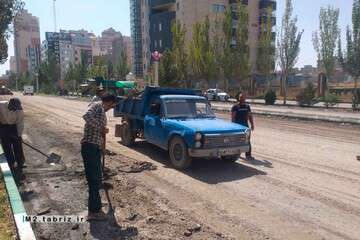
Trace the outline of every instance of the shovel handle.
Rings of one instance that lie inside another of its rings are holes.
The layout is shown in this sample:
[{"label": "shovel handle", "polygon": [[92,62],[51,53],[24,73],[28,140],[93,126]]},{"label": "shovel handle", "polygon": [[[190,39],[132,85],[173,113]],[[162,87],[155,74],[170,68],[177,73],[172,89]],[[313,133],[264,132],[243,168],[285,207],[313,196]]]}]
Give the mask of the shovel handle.
[{"label": "shovel handle", "polygon": [[22,143],[27,146],[39,153],[48,158],[49,158],[49,156],[40,150],[34,147],[28,143],[27,143],[22,140]]}]

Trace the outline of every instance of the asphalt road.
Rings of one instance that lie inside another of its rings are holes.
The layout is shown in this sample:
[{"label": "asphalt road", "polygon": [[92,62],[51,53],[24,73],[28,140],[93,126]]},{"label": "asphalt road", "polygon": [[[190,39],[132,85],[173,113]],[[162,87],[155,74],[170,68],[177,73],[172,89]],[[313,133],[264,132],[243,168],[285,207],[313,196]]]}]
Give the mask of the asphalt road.
[{"label": "asphalt road", "polygon": [[[108,148],[127,158],[152,162],[158,170],[137,174],[132,177],[167,203],[169,209],[177,209],[214,231],[236,239],[347,239],[351,240],[360,239],[360,163],[356,158],[360,153],[360,127],[333,123],[307,122],[275,118],[259,117],[255,119],[256,127],[252,137],[255,161],[249,162],[241,159],[233,164],[227,164],[217,160],[196,160],[190,170],[182,172],[171,169],[166,152],[141,141],[132,148],[126,148],[118,143],[119,139],[114,137],[113,125],[120,121],[111,117],[109,112],[110,134],[108,138]],[[43,123],[65,133],[63,137],[52,136],[52,146],[56,144],[59,151],[76,147],[78,143],[73,141],[72,134],[81,135],[83,123],[81,117],[87,107],[87,103],[78,101],[52,97],[21,97],[25,110],[34,119],[38,119],[38,127]],[[45,130],[40,134],[27,136],[35,142],[50,136],[43,136]],[[110,160],[108,164],[109,169],[117,163]],[[27,128],[35,127],[33,122],[28,124]],[[228,118],[227,114],[218,117]],[[139,209],[143,203],[139,202]]]}]

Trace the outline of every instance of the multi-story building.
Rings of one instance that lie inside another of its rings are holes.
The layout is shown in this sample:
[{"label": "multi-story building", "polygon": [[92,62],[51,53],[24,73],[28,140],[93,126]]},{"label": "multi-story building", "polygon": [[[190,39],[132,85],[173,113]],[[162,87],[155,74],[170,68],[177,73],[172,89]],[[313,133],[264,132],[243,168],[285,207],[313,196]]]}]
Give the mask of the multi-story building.
[{"label": "multi-story building", "polygon": [[127,60],[127,64],[130,69],[131,69],[132,65],[132,44],[131,37],[125,36],[123,36],[123,40],[124,46],[126,52]]},{"label": "multi-story building", "polygon": [[[218,17],[225,12],[229,6],[235,11],[239,0],[143,0],[130,0],[131,14],[131,28],[133,48],[133,71],[139,78],[148,72],[151,62],[151,52],[156,51],[163,51],[172,47],[172,42],[171,25],[174,20],[177,20],[184,24],[186,29],[186,41],[189,42],[192,38],[192,27],[194,23],[202,21],[209,16],[211,24]],[[259,35],[262,23],[271,17],[273,25],[277,24],[275,15],[276,7],[276,0],[240,0],[248,6],[249,18],[249,40],[251,71],[255,74],[257,64],[256,64]],[[234,31],[236,31],[236,26],[237,16],[233,13],[234,27]],[[271,7],[273,13],[268,17],[268,8]]]},{"label": "multi-story building", "polygon": [[74,63],[74,50],[72,46],[71,35],[67,32],[59,32],[61,33],[55,32],[46,32],[46,40],[42,46],[42,52],[46,52],[46,59],[51,60],[49,59],[54,59],[56,63],[59,67],[60,72],[59,81],[58,86],[59,84],[60,89],[63,89],[63,81],[66,73],[70,65]]},{"label": "multi-story building", "polygon": [[121,33],[114,30],[113,28],[109,28],[109,29],[103,31],[101,37],[94,37],[92,41],[92,46],[93,56],[97,56],[112,55],[112,48],[114,40],[118,39],[122,37]]},{"label": "multi-story building", "polygon": [[40,34],[39,19],[31,14],[26,10],[22,10],[15,18],[14,23],[14,42],[15,54],[16,68],[16,72],[20,74],[25,72],[34,73],[40,63]]}]

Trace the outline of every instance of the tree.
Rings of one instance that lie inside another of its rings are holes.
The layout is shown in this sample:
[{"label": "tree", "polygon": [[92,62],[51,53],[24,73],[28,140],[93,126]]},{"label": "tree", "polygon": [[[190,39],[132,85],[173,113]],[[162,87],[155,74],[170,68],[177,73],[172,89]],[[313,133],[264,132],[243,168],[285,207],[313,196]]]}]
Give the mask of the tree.
[{"label": "tree", "polygon": [[159,82],[160,86],[169,87],[173,87],[178,86],[178,75],[177,70],[175,66],[174,55],[170,50],[166,50],[163,54],[163,55],[160,62],[159,69]]},{"label": "tree", "polygon": [[119,80],[123,80],[126,79],[126,76],[129,72],[129,68],[127,64],[127,56],[125,52],[126,51],[123,51],[120,57],[115,65],[114,72],[114,77]]},{"label": "tree", "polygon": [[47,94],[56,93],[56,86],[58,82],[58,77],[60,74],[60,68],[58,63],[57,63],[54,55],[50,54],[48,61],[42,62],[38,68],[38,72],[39,90],[42,92]]},{"label": "tree", "polygon": [[352,17],[352,31],[348,25],[347,29],[347,33],[346,40],[347,44],[345,53],[343,54],[341,47],[341,41],[339,37],[339,59],[342,64],[344,68],[349,74],[353,76],[354,80],[354,97],[358,90],[358,86],[357,82],[360,75],[360,0],[354,0],[353,4]]},{"label": "tree", "polygon": [[281,83],[282,88],[281,90],[283,94],[284,98],[284,106],[286,103],[287,97],[288,75],[293,69],[298,59],[299,54],[300,50],[300,43],[303,31],[298,32],[297,23],[297,17],[292,18],[293,9],[292,4],[292,0],[287,0],[286,3],[285,13],[282,20],[282,23],[278,38],[277,46],[278,50],[278,59],[279,65],[281,69],[282,74],[281,78],[282,84]]},{"label": "tree", "polygon": [[16,15],[23,7],[23,2],[19,0],[0,0],[0,64],[2,64],[7,60],[8,54],[8,49],[7,42],[6,42],[10,35],[9,27]]},{"label": "tree", "polygon": [[225,90],[228,90],[229,83],[230,79],[234,76],[235,64],[235,58],[234,53],[232,48],[233,44],[232,42],[233,40],[233,20],[232,11],[229,7],[225,12],[225,13],[222,26],[223,34],[223,43],[221,59],[221,67],[224,74],[224,86]]},{"label": "tree", "polygon": [[174,65],[176,73],[176,81],[180,81],[185,83],[185,87],[190,87],[190,83],[187,74],[188,69],[187,60],[188,56],[187,56],[185,39],[186,33],[185,25],[180,23],[179,21],[174,21],[171,28],[172,36],[172,48],[170,52],[167,52],[172,54],[172,58],[174,62]]},{"label": "tree", "polygon": [[338,25],[339,13],[339,9],[329,6],[326,8],[321,8],[319,17],[320,21],[319,32],[313,32],[313,44],[318,56],[318,61],[319,65],[318,67],[323,70],[325,74],[327,79],[332,76],[334,71],[336,58],[335,53],[340,31]]},{"label": "tree", "polygon": [[257,67],[260,74],[265,75],[268,84],[268,88],[271,89],[271,74],[273,73],[275,66],[275,47],[273,43],[272,22],[272,15],[273,9],[270,7],[268,7],[266,16],[261,16],[261,27],[258,45]]},{"label": "tree", "polygon": [[236,67],[235,68],[235,74],[240,79],[240,85],[242,81],[248,78],[250,70],[249,50],[248,41],[248,36],[249,18],[248,11],[246,5],[239,1],[238,4],[237,14],[238,16],[237,27],[235,37],[234,55]]},{"label": "tree", "polygon": [[210,79],[214,77],[215,73],[214,69],[215,61],[215,56],[213,50],[211,46],[210,37],[210,22],[207,16],[204,22],[196,23],[193,26],[193,37],[190,43],[189,52],[189,61],[191,64],[191,70],[193,77],[198,78],[202,80],[206,80],[208,84]]}]

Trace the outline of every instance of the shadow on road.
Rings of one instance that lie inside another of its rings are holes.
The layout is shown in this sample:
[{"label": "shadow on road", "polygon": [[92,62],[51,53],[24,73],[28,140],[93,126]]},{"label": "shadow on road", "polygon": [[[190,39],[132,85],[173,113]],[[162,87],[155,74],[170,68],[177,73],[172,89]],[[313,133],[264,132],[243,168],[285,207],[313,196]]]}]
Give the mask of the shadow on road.
[{"label": "shadow on road", "polygon": [[[233,163],[225,162],[219,159],[194,159],[192,165],[189,170],[181,171],[185,174],[193,178],[209,184],[215,184],[223,182],[227,182],[239,180],[257,175],[266,175],[266,172],[249,167],[237,162]],[[167,152],[148,143],[144,141],[136,142],[132,149],[151,158],[151,159],[164,165],[164,167],[172,168],[171,163],[170,165],[168,154]],[[271,166],[270,162],[266,162],[255,160],[253,165],[267,164],[265,165]]]},{"label": "shadow on road", "polygon": [[96,239],[101,240],[124,239],[131,239],[136,236],[138,235],[138,231],[136,227],[127,227],[126,229],[122,229],[120,225],[117,222],[115,215],[115,209],[114,209],[112,204],[110,198],[109,190],[106,188],[104,188],[105,193],[108,203],[109,209],[107,214],[108,216],[108,220],[104,222],[90,221],[90,232],[92,236]]}]

